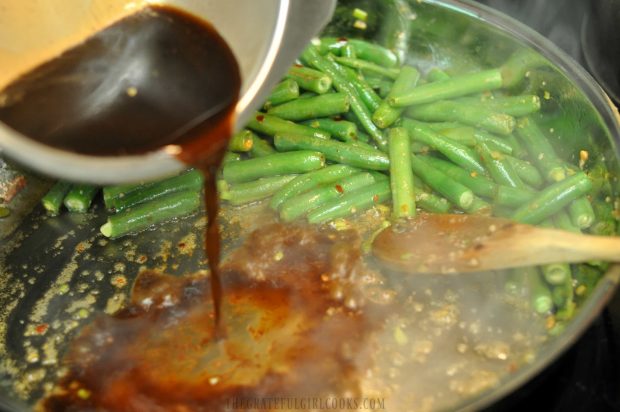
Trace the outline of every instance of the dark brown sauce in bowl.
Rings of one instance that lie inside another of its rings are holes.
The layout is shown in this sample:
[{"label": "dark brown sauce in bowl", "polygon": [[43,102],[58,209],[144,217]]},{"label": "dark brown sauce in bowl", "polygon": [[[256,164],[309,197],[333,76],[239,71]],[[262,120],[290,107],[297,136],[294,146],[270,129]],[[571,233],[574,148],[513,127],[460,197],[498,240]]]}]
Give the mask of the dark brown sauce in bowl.
[{"label": "dark brown sauce in bowl", "polygon": [[215,305],[215,323],[219,322],[222,290],[218,273],[220,242],[216,219],[218,207],[215,176],[233,127],[235,107],[238,99],[241,82],[238,65],[232,52],[222,37],[207,23],[174,8],[156,6],[147,8],[123,19],[90,37],[81,44],[25,74],[2,91],[3,103],[0,107],[0,120],[28,137],[50,146],[87,155],[108,156],[145,153],[167,147],[182,161],[201,170],[205,176],[205,200],[208,218],[206,246],[211,270],[211,288]]},{"label": "dark brown sauce in bowl", "polygon": [[[54,59],[39,66],[8,85],[2,92],[4,102],[0,107],[0,120],[27,137],[57,148],[89,155],[107,155],[138,154],[158,149],[169,144],[186,144],[199,138],[196,133],[187,133],[191,127],[199,127],[199,134],[212,129],[219,123],[228,124],[239,94],[240,76],[236,60],[223,38],[207,23],[176,9],[158,6],[144,9],[117,22]],[[213,151],[210,146],[222,145],[227,136],[209,132],[208,145],[204,142],[191,148],[208,152]]]}]

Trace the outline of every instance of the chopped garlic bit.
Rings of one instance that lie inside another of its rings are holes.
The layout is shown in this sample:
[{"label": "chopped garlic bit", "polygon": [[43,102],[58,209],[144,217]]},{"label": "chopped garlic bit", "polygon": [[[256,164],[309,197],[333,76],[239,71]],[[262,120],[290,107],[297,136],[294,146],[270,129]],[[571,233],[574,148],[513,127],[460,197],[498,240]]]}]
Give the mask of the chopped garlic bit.
[{"label": "chopped garlic bit", "polygon": [[586,162],[589,158],[589,152],[586,150],[580,150],[579,155],[579,166],[582,170]]},{"label": "chopped garlic bit", "polygon": [[284,253],[280,250],[281,251],[277,251],[274,255],[274,260],[277,261],[281,261],[283,259],[284,255]]},{"label": "chopped garlic bit", "polygon": [[353,17],[354,17],[359,20],[364,21],[364,22],[367,21],[368,13],[364,10],[357,8],[355,8],[352,13]]},{"label": "chopped garlic bit", "polygon": [[403,331],[399,326],[396,326],[394,330],[393,335],[394,339],[398,345],[403,346],[407,344],[408,343],[408,339],[406,335]]},{"label": "chopped garlic bit", "polygon": [[366,22],[360,20],[356,20],[354,24],[353,25],[354,28],[362,30],[366,30],[367,26]]}]

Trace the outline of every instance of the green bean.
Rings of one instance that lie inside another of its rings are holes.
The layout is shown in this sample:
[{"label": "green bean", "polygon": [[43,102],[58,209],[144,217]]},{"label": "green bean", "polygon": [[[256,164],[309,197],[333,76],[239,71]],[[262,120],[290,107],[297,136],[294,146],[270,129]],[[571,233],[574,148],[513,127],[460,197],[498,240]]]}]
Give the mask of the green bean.
[{"label": "green bean", "polygon": [[321,72],[304,66],[294,65],[288,71],[286,77],[291,80],[295,81],[301,88],[319,94],[323,94],[329,91],[332,85],[332,78]]},{"label": "green bean", "polygon": [[228,150],[235,152],[248,152],[252,149],[253,143],[253,137],[254,133],[249,130],[245,129],[237,133],[232,136],[229,142],[228,146]]},{"label": "green bean", "polygon": [[501,138],[512,148],[512,153],[508,153],[513,156],[519,158],[525,158],[529,155],[527,151],[521,143],[513,134],[508,135]]},{"label": "green bean", "polygon": [[369,135],[359,130],[359,125],[358,128],[357,142],[365,143],[370,145],[372,140]]},{"label": "green bean", "polygon": [[331,134],[333,138],[346,142],[357,140],[358,136],[358,131],[357,126],[355,123],[344,120],[336,120],[328,118],[321,118],[319,119],[314,119],[303,122],[304,125],[315,128],[319,128]]},{"label": "green bean", "polygon": [[353,58],[357,58],[357,55],[355,51],[354,47],[349,44],[345,44],[340,50],[340,52],[341,56],[346,57]]},{"label": "green bean", "polygon": [[[607,236],[615,236],[617,231],[617,224],[613,204],[610,202],[598,201],[593,203],[593,205],[595,216],[595,220],[590,228],[590,232],[596,235]],[[568,218],[570,222],[570,217],[568,217]]]},{"label": "green bean", "polygon": [[553,225],[558,228],[562,230],[568,231],[574,233],[581,233],[581,229],[574,225],[573,224],[568,214],[565,210],[561,210],[552,217]]},{"label": "green bean", "polygon": [[395,68],[387,68],[358,58],[342,57],[335,56],[334,60],[340,64],[355,69],[381,75],[394,80],[398,77],[399,69]]},{"label": "green bean", "polygon": [[463,103],[456,100],[440,100],[429,103],[416,105],[408,108],[406,112],[407,115],[418,120],[427,121],[456,121],[468,125],[481,128],[491,132],[506,135],[511,133],[515,126],[515,120],[512,116],[502,113],[494,112],[489,108]]},{"label": "green bean", "polygon": [[285,132],[310,136],[321,139],[329,139],[331,136],[327,132],[291,122],[269,114],[257,112],[247,123],[246,127],[254,131],[268,135],[273,137],[276,133]]},{"label": "green bean", "polygon": [[319,94],[313,92],[307,91],[306,92],[300,93],[300,94],[299,98],[302,99],[310,97],[315,97],[319,95]]},{"label": "green bean", "polygon": [[469,171],[475,171],[479,173],[485,173],[485,168],[478,160],[477,156],[473,150],[456,142],[443,138],[424,123],[409,119],[403,119],[402,124],[407,130],[413,140],[423,143],[438,151],[455,163]]},{"label": "green bean", "polygon": [[273,106],[281,104],[298,98],[300,94],[299,89],[299,85],[295,80],[291,79],[285,79],[273,88],[270,94],[267,98],[263,107],[267,110]]},{"label": "green bean", "polygon": [[534,68],[549,64],[542,56],[530,48],[524,47],[513,53],[506,62],[502,65],[501,70],[502,83],[503,87],[511,88],[517,85],[525,78],[528,71]]},{"label": "green bean", "polygon": [[267,177],[276,175],[302,173],[322,168],[325,164],[325,156],[320,153],[312,151],[295,151],[297,152],[277,153],[258,158],[229,163],[224,165],[222,173],[225,180],[230,183],[240,183],[254,180],[263,177]]},{"label": "green bean", "polygon": [[530,293],[530,301],[534,310],[540,314],[548,314],[553,308],[553,302],[550,289],[543,279],[542,275],[538,269],[534,267],[527,267],[522,270],[522,275],[526,277],[528,284],[528,289]]},{"label": "green bean", "polygon": [[276,152],[276,150],[268,142],[254,134],[253,137],[253,145],[249,153],[252,158],[257,158],[267,156]]},{"label": "green bean", "polygon": [[279,209],[284,202],[290,198],[321,185],[333,182],[344,178],[359,172],[359,169],[344,165],[331,165],[321,169],[300,175],[285,185],[275,193],[270,202],[270,207],[275,210]]},{"label": "green bean", "polygon": [[55,216],[59,214],[64,199],[66,195],[69,191],[71,187],[71,183],[64,181],[57,181],[51,188],[47,193],[41,200],[41,202],[48,215]]},{"label": "green bean", "polygon": [[567,281],[570,277],[570,265],[565,263],[555,263],[542,266],[541,270],[544,278],[547,283],[551,285],[561,285]]},{"label": "green bean", "polygon": [[558,181],[566,178],[566,172],[564,164],[557,156],[553,148],[543,133],[538,127],[532,119],[526,117],[521,119],[517,123],[516,132],[525,145],[531,157],[536,163],[538,167],[544,174],[546,179],[552,181]]},{"label": "green bean", "polygon": [[551,185],[539,192],[537,196],[517,209],[512,216],[513,219],[522,223],[535,224],[539,223],[553,215],[574,200],[588,193],[592,187],[592,183],[584,173],[580,172],[572,176]]},{"label": "green bean", "polygon": [[302,54],[302,59],[314,67],[328,74],[334,80],[334,85],[338,91],[346,93],[349,96],[352,110],[364,128],[378,144],[381,149],[387,148],[386,138],[372,121],[371,116],[367,108],[360,99],[355,88],[351,85],[349,81],[340,74],[336,63],[321,56],[315,47],[309,45]]},{"label": "green bean", "polygon": [[[418,70],[410,66],[403,66],[390,91],[387,96],[388,98],[397,94],[400,93],[406,92],[415,87],[419,79],[420,75]],[[382,102],[380,106],[373,113],[372,118],[373,122],[380,128],[385,128],[391,125],[398,120],[404,109],[405,108],[395,108],[391,106],[386,102]]]},{"label": "green bean", "polygon": [[544,178],[540,173],[537,168],[527,161],[511,156],[505,156],[505,158],[515,171],[520,178],[527,184],[537,188],[541,187],[544,183]]},{"label": "green bean", "polygon": [[588,176],[589,176],[593,183],[592,197],[595,198],[600,195],[607,196],[614,192],[611,185],[612,177],[603,161],[595,161],[594,165],[591,166],[587,172]]},{"label": "green bean", "polygon": [[476,148],[478,153],[490,175],[496,183],[512,187],[525,188],[527,187],[516,172],[512,166],[506,159],[504,155],[500,153],[492,151],[484,142],[479,142]]},{"label": "green bean", "polygon": [[337,65],[333,65],[339,72],[354,88],[357,92],[359,97],[369,111],[372,112],[378,108],[381,103],[381,99],[370,85],[353,70],[348,67]]},{"label": "green bean", "polygon": [[339,201],[345,194],[360,188],[366,187],[375,183],[375,178],[369,173],[365,172],[361,172],[338,180],[333,182],[324,184],[311,190],[292,197],[282,203],[280,209],[280,218],[285,221],[291,221],[306,215],[313,210],[330,201],[334,200]]},{"label": "green bean", "polygon": [[[541,267],[541,271],[546,282],[551,285],[561,285],[565,283],[571,279],[571,272],[570,265],[565,263],[560,262],[558,263],[546,264]],[[542,222],[540,226],[546,228],[555,228],[553,221],[547,220]]]},{"label": "green bean", "polygon": [[494,135],[483,130],[474,130],[474,139],[478,142],[484,142],[492,151],[496,151],[510,156],[513,152],[513,148],[511,144],[505,140],[506,135],[500,138]]},{"label": "green bean", "polygon": [[473,203],[474,197],[473,192],[468,188],[450,177],[444,173],[432,167],[423,156],[412,155],[412,169],[414,174],[420,178],[435,191],[441,194],[456,206],[465,210]]},{"label": "green bean", "polygon": [[390,177],[390,184],[392,196],[393,217],[398,218],[413,217],[416,211],[413,181],[413,175],[411,165],[411,159],[410,140],[406,130],[403,128],[394,128],[390,130],[388,137],[389,141]]},{"label": "green bean", "polygon": [[426,79],[429,82],[436,82],[446,80],[450,78],[450,76],[444,71],[436,67],[435,68],[431,68],[427,74]]},{"label": "green bean", "polygon": [[450,139],[469,147],[475,147],[476,143],[480,141],[486,143],[490,149],[506,154],[512,154],[513,150],[512,145],[507,142],[504,137],[500,138],[483,130],[476,129],[470,126],[466,126],[460,123],[452,122],[436,122],[426,124],[433,130]]},{"label": "green bean", "polygon": [[298,99],[270,108],[268,114],[277,116],[286,120],[298,121],[312,119],[318,117],[326,117],[338,115],[348,111],[350,107],[349,99],[347,95],[343,93],[329,93],[302,99]]},{"label": "green bean", "polygon": [[391,51],[379,45],[356,39],[349,39],[329,37],[322,37],[320,41],[319,49],[321,54],[325,54],[329,52],[334,52],[337,54],[340,49],[347,44],[351,45],[354,48],[357,58],[369,61],[385,67],[394,67],[398,65],[398,57]]},{"label": "green bean", "polygon": [[220,199],[228,201],[231,205],[240,205],[258,201],[273,195],[289,182],[295,179],[299,175],[279,175],[268,177],[260,178],[254,181],[236,184],[228,187],[220,194]]},{"label": "green bean", "polygon": [[129,234],[134,234],[147,229],[152,226],[172,219],[182,217],[194,213],[200,206],[200,195],[199,191],[191,190],[187,190],[169,194],[153,201],[147,202],[119,213],[109,215],[106,223],[99,229],[104,236],[111,238],[117,238]]},{"label": "green bean", "polygon": [[474,147],[477,141],[474,128],[453,122],[433,122],[427,124],[428,127],[449,139],[468,147]]},{"label": "green bean", "polygon": [[522,117],[539,111],[541,106],[540,98],[535,95],[500,96],[487,96],[483,95],[480,97],[466,97],[459,99],[459,102],[467,104],[482,110],[488,110],[516,117]]},{"label": "green bean", "polygon": [[111,199],[106,203],[106,207],[117,212],[133,207],[138,204],[148,202],[174,192],[186,190],[200,191],[204,183],[202,174],[196,170],[190,170],[190,171],[162,180],[154,182],[150,182],[122,196]]},{"label": "green bean", "polygon": [[575,200],[570,204],[568,209],[571,220],[573,224],[581,229],[585,229],[590,227],[594,223],[595,219],[595,214],[592,206],[588,198],[584,196]]},{"label": "green bean", "polygon": [[359,147],[368,150],[373,151],[377,151],[378,149],[372,143],[368,143],[360,140],[354,140],[356,141],[351,141],[346,143],[348,144],[355,147]]},{"label": "green bean", "polygon": [[228,163],[229,162],[240,161],[242,158],[241,154],[233,152],[227,151],[224,156],[222,160],[222,164]]},{"label": "green bean", "polygon": [[428,212],[435,213],[448,213],[451,207],[451,206],[448,200],[435,194],[425,190],[418,186],[416,186],[414,181],[414,188],[416,205],[422,209]]},{"label": "green bean", "polygon": [[379,76],[375,77],[371,76],[365,76],[365,81],[372,89],[376,91],[380,98],[385,98],[389,93],[393,86],[393,81]]},{"label": "green bean", "polygon": [[582,300],[590,296],[594,290],[598,282],[603,276],[602,272],[598,269],[585,264],[575,265],[574,278],[575,284],[574,291],[576,296]]},{"label": "green bean", "polygon": [[497,185],[497,186],[494,198],[494,204],[498,206],[518,207],[532,200],[536,196],[537,192],[527,189],[501,185]]},{"label": "green bean", "polygon": [[569,273],[564,282],[553,287],[552,292],[552,297],[557,309],[554,317],[558,320],[568,320],[573,318],[576,307],[574,300],[573,280],[570,274],[571,269],[569,265],[565,265],[568,266]]},{"label": "green bean", "polygon": [[472,214],[481,214],[488,215],[492,213],[492,208],[490,204],[476,196],[475,195],[471,205],[465,209],[466,212]]},{"label": "green bean", "polygon": [[331,161],[357,167],[374,170],[389,170],[389,157],[384,153],[376,149],[372,150],[359,146],[333,140],[322,140],[291,134],[277,134],[274,139],[274,143],[277,149],[281,151],[302,150],[312,150],[324,154],[325,158]]},{"label": "green bean", "polygon": [[346,192],[342,197],[327,202],[307,214],[308,223],[316,224],[343,217],[362,211],[386,201],[390,199],[390,186],[388,181],[381,181],[376,183],[360,188],[351,192]]},{"label": "green bean", "polygon": [[450,162],[430,156],[425,156],[424,159],[429,165],[429,166],[442,172],[471,190],[476,195],[491,198],[495,196],[497,189],[497,184],[481,174],[471,173],[460,167]]},{"label": "green bean", "polygon": [[63,201],[64,206],[71,212],[85,213],[89,208],[95,196],[99,192],[99,187],[86,184],[75,184],[70,189]]},{"label": "green bean", "polygon": [[140,188],[147,184],[154,183],[152,182],[144,182],[142,183],[138,183],[126,184],[107,186],[103,187],[102,191],[104,203],[107,208],[109,204],[115,201],[116,198],[123,197],[135,190]]},{"label": "green bean", "polygon": [[502,85],[501,72],[497,69],[492,69],[479,72],[464,74],[452,77],[448,79],[427,84],[421,85],[406,93],[388,99],[388,103],[393,106],[398,107],[408,106],[416,104],[428,103],[440,100],[453,98],[484,91],[499,89]]}]

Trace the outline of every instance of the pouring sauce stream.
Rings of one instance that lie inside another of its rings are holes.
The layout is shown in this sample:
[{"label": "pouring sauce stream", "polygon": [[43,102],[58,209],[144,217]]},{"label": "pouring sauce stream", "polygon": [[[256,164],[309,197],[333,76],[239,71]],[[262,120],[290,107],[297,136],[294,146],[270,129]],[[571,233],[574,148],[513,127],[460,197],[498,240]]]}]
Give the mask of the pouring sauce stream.
[{"label": "pouring sauce stream", "polygon": [[215,323],[219,325],[222,289],[218,271],[219,259],[219,233],[216,220],[218,207],[215,177],[233,127],[235,109],[241,83],[239,70],[235,57],[223,38],[209,24],[179,10],[162,6],[151,6],[121,20],[87,39],[82,43],[20,77],[0,93],[0,120],[26,136],[50,146],[87,155],[106,156],[141,154],[164,147],[185,163],[201,170],[205,176],[205,199],[208,221],[205,244],[211,271],[211,288],[214,304]]}]

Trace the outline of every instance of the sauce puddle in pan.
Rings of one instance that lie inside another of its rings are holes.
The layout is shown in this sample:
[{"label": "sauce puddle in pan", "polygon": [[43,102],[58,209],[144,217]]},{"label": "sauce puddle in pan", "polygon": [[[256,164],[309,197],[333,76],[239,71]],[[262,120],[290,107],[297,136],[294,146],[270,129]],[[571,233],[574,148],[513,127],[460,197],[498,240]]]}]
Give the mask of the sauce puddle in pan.
[{"label": "sauce puddle in pan", "polygon": [[223,302],[223,325],[227,338],[215,339],[213,321],[213,301],[209,298],[210,286],[205,276],[175,277],[147,271],[140,274],[133,287],[130,305],[113,316],[100,316],[84,329],[72,344],[65,360],[68,372],[43,404],[44,410],[57,411],[106,410],[149,411],[157,410],[198,411],[246,410],[239,402],[258,398],[293,397],[361,396],[360,377],[369,366],[370,356],[362,356],[369,335],[387,314],[389,305],[373,311],[362,310],[357,306],[364,300],[356,274],[369,274],[360,261],[359,238],[351,232],[317,231],[311,228],[273,224],[256,231],[224,263],[221,270],[226,286]]}]

